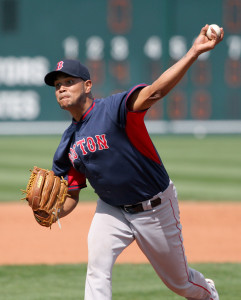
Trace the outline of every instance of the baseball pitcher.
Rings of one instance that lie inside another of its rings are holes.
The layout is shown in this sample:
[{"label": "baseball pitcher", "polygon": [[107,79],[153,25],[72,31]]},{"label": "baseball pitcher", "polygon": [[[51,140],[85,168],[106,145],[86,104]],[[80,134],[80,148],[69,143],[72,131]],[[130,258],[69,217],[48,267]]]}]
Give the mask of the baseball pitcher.
[{"label": "baseball pitcher", "polygon": [[[125,248],[135,240],[160,278],[168,288],[177,294],[190,300],[218,300],[219,297],[212,280],[204,278],[202,274],[188,266],[183,243],[176,189],[166,170],[163,162],[151,140],[144,123],[145,114],[151,106],[164,97],[174,88],[201,54],[215,48],[217,44],[223,40],[224,33],[222,27],[220,37],[213,29],[211,39],[206,36],[208,24],[201,31],[194,43],[185,56],[162,74],[150,85],[138,84],[123,92],[101,99],[94,99],[91,91],[92,83],[88,69],[77,60],[64,59],[58,63],[56,69],[45,76],[45,84],[54,87],[56,99],[61,109],[67,110],[72,115],[72,122],[64,133],[54,156],[51,178],[55,176],[59,177],[66,187],[60,198],[56,193],[55,198],[61,200],[57,206],[50,205],[46,206],[46,194],[51,193],[52,185],[44,188],[45,196],[43,201],[40,192],[33,196],[32,188],[37,189],[47,181],[50,175],[43,175],[43,179],[36,180],[37,174],[28,186],[26,198],[32,206],[36,219],[40,224],[48,227],[59,219],[69,214],[77,206],[80,190],[86,186],[86,178],[99,196],[96,209],[88,235],[88,266],[85,290],[85,300],[112,300],[112,268],[117,258]],[[44,217],[49,218],[49,213],[52,217],[50,222],[45,222]],[[42,207],[50,207],[52,211],[48,212]]]}]

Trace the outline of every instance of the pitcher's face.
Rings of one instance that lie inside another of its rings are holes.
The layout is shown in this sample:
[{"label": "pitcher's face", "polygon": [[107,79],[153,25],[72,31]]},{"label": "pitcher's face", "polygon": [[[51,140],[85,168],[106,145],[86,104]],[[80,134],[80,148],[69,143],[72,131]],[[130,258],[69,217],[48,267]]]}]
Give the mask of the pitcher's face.
[{"label": "pitcher's face", "polygon": [[57,101],[61,108],[67,110],[72,107],[80,104],[82,103],[86,96],[86,92],[85,83],[81,78],[72,77],[68,75],[62,74],[60,75],[59,75],[55,81],[55,93]]}]

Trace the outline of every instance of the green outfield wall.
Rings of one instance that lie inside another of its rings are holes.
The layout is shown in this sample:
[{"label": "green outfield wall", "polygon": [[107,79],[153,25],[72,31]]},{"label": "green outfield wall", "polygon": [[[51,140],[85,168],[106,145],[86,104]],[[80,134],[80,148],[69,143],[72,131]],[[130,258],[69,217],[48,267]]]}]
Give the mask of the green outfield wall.
[{"label": "green outfield wall", "polygon": [[[225,29],[225,39],[214,51],[201,55],[178,86],[162,101],[155,105],[148,113],[146,119],[159,126],[158,122],[195,121],[228,121],[236,122],[234,128],[240,127],[241,108],[241,1],[221,0],[117,0],[0,0],[0,132],[11,126],[12,121],[19,129],[22,123],[28,129],[28,122],[65,122],[70,120],[69,114],[59,109],[55,101],[53,89],[44,85],[43,79],[45,74],[55,67],[56,63],[64,58],[77,58],[89,67],[94,87],[93,93],[97,98],[127,89],[136,84],[145,82],[149,84],[167,68],[181,58],[190,47],[203,25],[217,23]],[[224,130],[226,125],[222,122]]]}]

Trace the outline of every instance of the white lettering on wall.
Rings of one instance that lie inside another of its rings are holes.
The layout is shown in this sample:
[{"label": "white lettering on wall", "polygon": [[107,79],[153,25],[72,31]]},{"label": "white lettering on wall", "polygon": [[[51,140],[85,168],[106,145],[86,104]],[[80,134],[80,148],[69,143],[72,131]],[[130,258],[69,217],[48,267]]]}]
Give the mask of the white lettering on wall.
[{"label": "white lettering on wall", "polygon": [[0,85],[11,86],[17,86],[15,85],[24,86],[40,86],[44,85],[44,76],[48,73],[49,69],[49,62],[46,58],[41,56],[33,57],[16,57],[10,56],[12,57],[0,57]]},{"label": "white lettering on wall", "polygon": [[26,91],[0,91],[0,119],[3,120],[7,119],[18,120],[32,120],[37,118],[40,114],[40,110],[39,95],[35,91],[30,90]]}]

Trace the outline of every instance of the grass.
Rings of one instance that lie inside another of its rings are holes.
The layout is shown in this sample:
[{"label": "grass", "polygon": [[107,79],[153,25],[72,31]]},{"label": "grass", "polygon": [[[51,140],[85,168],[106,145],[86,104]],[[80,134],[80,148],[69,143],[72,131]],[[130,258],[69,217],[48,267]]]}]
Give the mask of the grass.
[{"label": "grass", "polygon": [[241,138],[238,136],[208,136],[203,139],[197,139],[192,136],[171,136],[162,138],[157,136],[153,140],[161,156],[171,178],[174,182],[177,188],[179,195],[179,199],[186,200],[201,200],[241,201],[241,157],[240,153],[241,145]]},{"label": "grass", "polygon": [[[153,140],[168,172],[171,178],[174,182],[178,191],[180,200],[188,200],[237,201],[241,201],[241,157],[240,153],[241,145],[241,139],[239,135],[233,136],[208,136],[203,139],[198,139],[193,136],[153,136]],[[30,174],[29,169],[36,165],[45,168],[51,168],[52,164],[52,158],[60,140],[60,136],[12,136],[10,137],[0,136],[0,201],[18,201],[21,197],[20,189],[25,189]],[[96,200],[97,196],[90,186],[80,193],[80,201]]]},{"label": "grass", "polygon": [[9,300],[22,300],[63,299],[67,300],[80,299],[80,293],[84,288],[84,279],[86,266],[50,266],[41,265],[37,266],[4,266],[0,267],[0,299]]},{"label": "grass", "polygon": [[[51,300],[75,300],[83,299],[85,279],[86,265],[63,265],[49,266],[45,265],[29,266],[0,266],[0,299],[9,300],[42,300],[46,299]],[[167,300],[184,299],[167,289],[157,276],[150,265],[146,264],[135,265],[127,264],[122,265],[115,265],[113,272],[113,300],[152,300],[163,299]],[[190,266],[203,273],[205,277],[213,278],[222,300],[239,300],[241,293],[240,278],[241,280],[241,264],[195,264]]]}]

